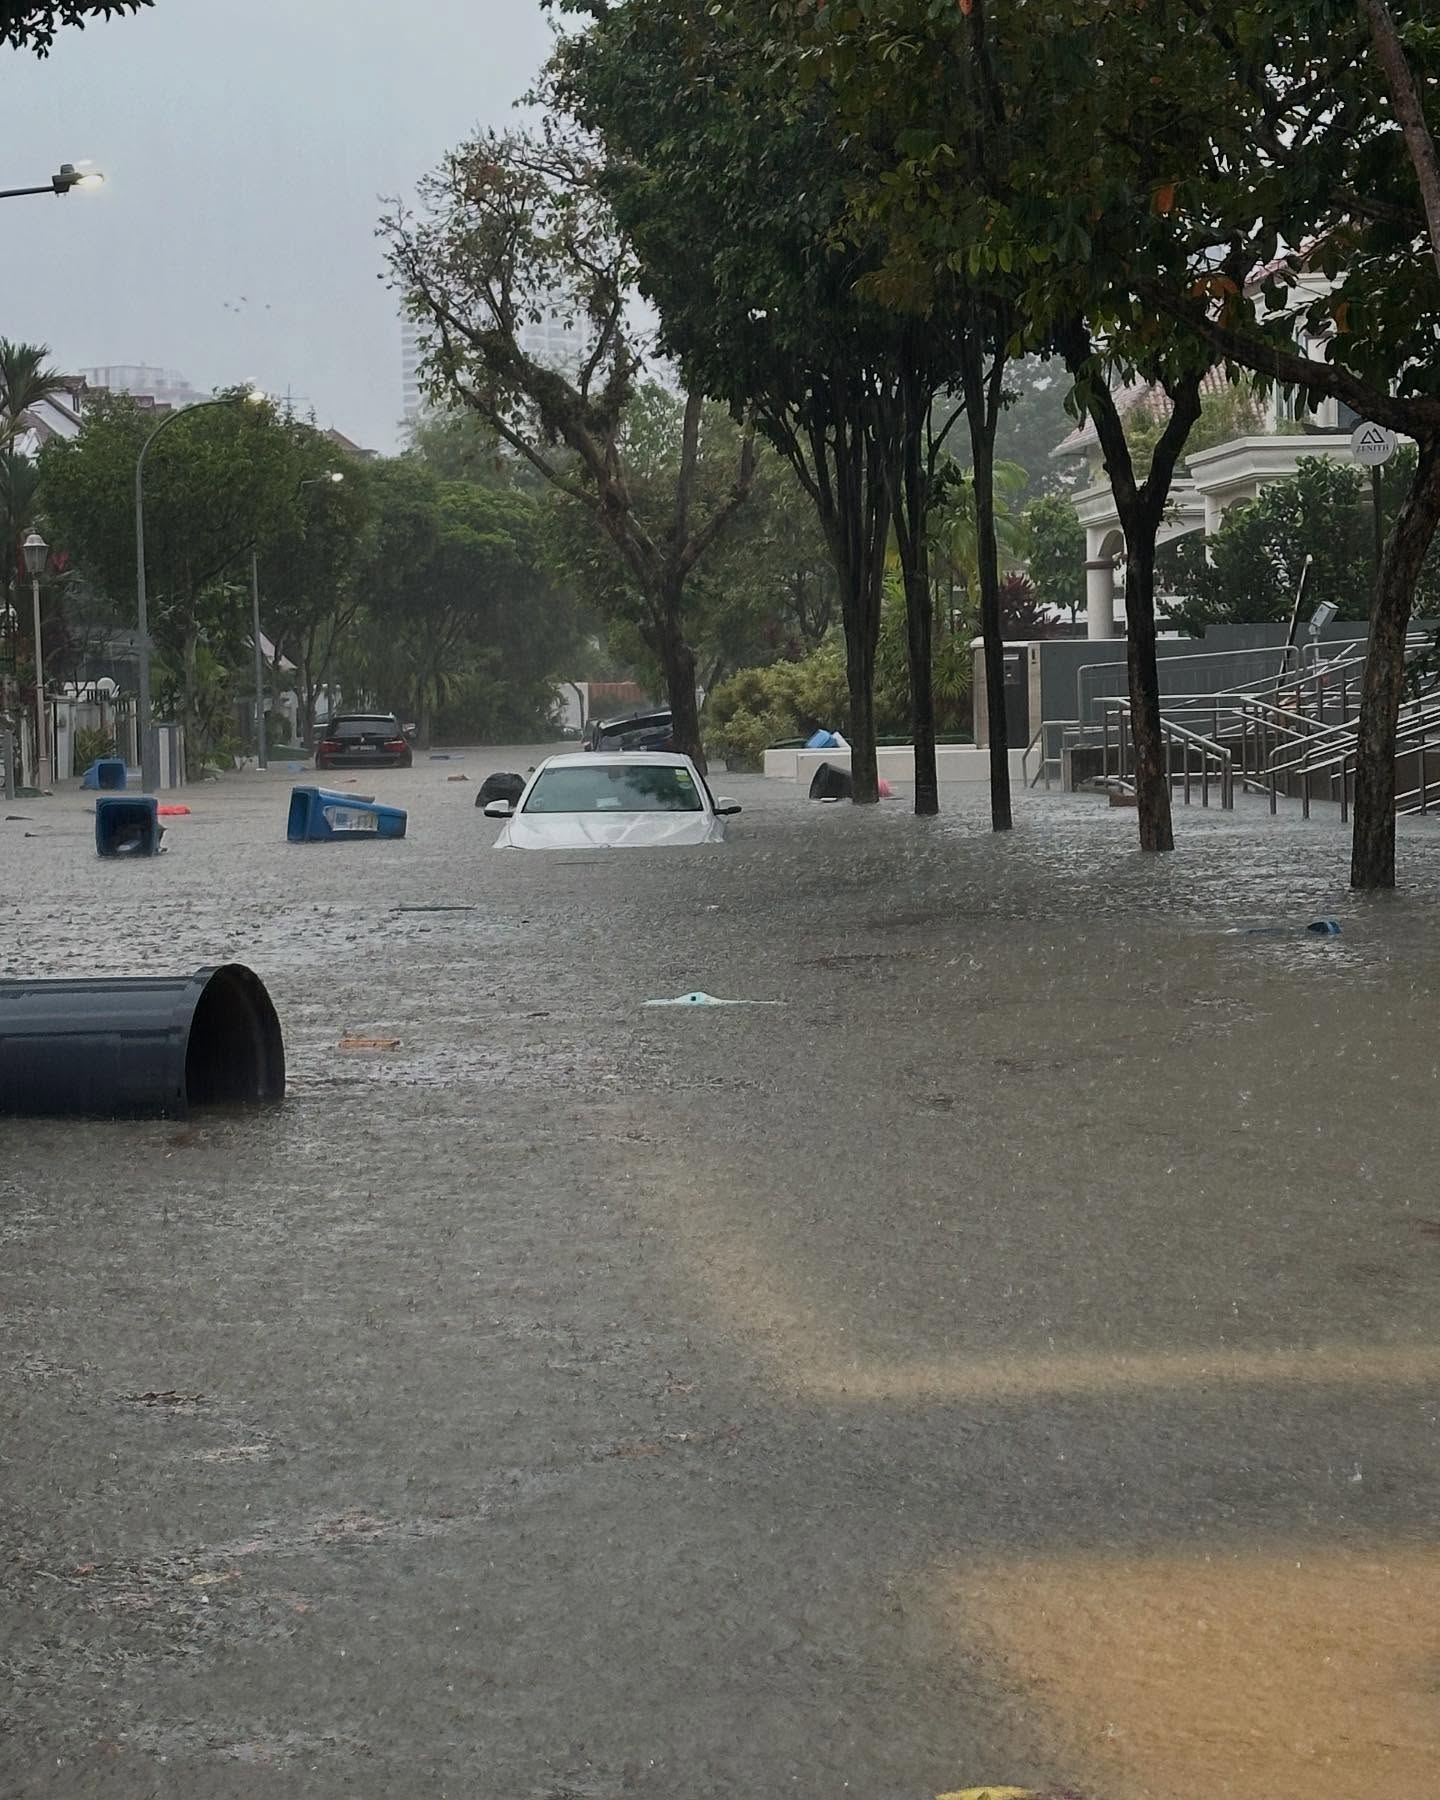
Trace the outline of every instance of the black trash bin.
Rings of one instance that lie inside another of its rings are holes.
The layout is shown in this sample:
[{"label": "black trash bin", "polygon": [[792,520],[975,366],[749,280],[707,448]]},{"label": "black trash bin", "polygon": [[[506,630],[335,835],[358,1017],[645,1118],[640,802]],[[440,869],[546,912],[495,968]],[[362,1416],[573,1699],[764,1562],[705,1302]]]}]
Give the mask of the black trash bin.
[{"label": "black trash bin", "polygon": [[814,800],[837,800],[852,799],[854,792],[853,780],[850,770],[823,761],[815,771],[809,790],[809,799]]},{"label": "black trash bin", "polygon": [[516,772],[499,772],[488,775],[482,783],[475,799],[475,806],[482,808],[494,800],[506,800],[512,805],[517,805],[526,785],[526,777]]},{"label": "black trash bin", "polygon": [[285,1092],[285,1058],[280,1024],[265,986],[249,968],[234,964],[200,969],[190,976],[0,982],[0,1114],[187,1117],[191,1107],[280,1100]]}]

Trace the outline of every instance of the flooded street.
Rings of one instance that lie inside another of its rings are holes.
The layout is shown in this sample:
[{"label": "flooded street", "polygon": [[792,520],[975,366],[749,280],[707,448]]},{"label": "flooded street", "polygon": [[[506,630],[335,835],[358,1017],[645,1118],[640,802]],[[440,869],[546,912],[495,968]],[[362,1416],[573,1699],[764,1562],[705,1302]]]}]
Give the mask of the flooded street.
[{"label": "flooded street", "polygon": [[[356,784],[411,809],[405,841],[287,845],[284,773],[194,787],[159,860],[98,861],[84,796],[14,804],[0,831],[0,975],[167,973],[238,959],[265,980],[285,1028],[290,1098],[273,1112],[156,1124],[0,1121],[0,1794],[73,1800],[441,1795],[460,1800],[621,1800],[621,1796],[916,1800],[985,1783],[1073,1790],[1089,1800],[1427,1800],[1440,1750],[1436,1104],[1440,1089],[1440,828],[1402,824],[1398,895],[1353,898],[1339,821],[1177,808],[1177,855],[1143,860],[1132,814],[1080,797],[1018,796],[1014,838],[992,839],[983,790],[947,790],[942,819],[810,804],[788,785],[717,776],[745,807],[723,848],[499,854],[473,799],[484,773],[534,762],[538,752],[477,751]],[[692,990],[767,1006],[646,1008]],[[341,1050],[346,1035],[400,1040],[393,1050]]]}]

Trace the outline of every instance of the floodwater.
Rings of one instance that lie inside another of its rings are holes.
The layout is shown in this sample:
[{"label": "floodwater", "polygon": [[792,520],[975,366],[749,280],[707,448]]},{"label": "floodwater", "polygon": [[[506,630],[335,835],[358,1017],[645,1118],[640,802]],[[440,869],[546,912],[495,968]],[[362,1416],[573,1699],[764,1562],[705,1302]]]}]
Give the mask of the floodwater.
[{"label": "floodwater", "polygon": [[[357,784],[412,809],[406,841],[287,846],[285,777],[236,777],[192,790],[158,861],[97,861],[83,797],[13,804],[0,832],[0,975],[145,972],[240,959],[262,974],[283,1019],[292,1080],[282,1108],[173,1123],[0,1122],[0,1795],[53,1797],[454,1796],[458,1800],[621,1800],[621,1796],[911,1800],[995,1782],[1107,1800],[1429,1800],[1440,1750],[1436,1115],[1440,827],[1405,826],[1397,896],[1352,898],[1338,820],[1177,810],[1178,854],[1149,860],[1133,850],[1134,815],[1089,799],[1025,795],[1012,838],[992,839],[979,791],[920,822],[903,805],[822,807],[759,779],[719,779],[746,807],[724,848],[500,855],[472,799],[482,775],[536,754],[475,751]],[[645,1008],[693,989],[766,1007]],[[340,1050],[346,1035],[400,1040],[395,1050]]]}]

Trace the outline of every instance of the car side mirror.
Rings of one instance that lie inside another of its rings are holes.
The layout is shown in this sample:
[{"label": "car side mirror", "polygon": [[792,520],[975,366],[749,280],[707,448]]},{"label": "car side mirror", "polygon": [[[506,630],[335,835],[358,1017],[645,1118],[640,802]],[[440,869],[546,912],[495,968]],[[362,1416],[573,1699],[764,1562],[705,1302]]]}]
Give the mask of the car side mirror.
[{"label": "car side mirror", "polygon": [[513,817],[515,809],[511,801],[504,799],[495,799],[488,802],[484,808],[484,816],[493,819],[507,819]]},{"label": "car side mirror", "polygon": [[725,817],[737,815],[742,812],[742,806],[734,800],[722,796],[716,798],[714,809],[717,816]]}]

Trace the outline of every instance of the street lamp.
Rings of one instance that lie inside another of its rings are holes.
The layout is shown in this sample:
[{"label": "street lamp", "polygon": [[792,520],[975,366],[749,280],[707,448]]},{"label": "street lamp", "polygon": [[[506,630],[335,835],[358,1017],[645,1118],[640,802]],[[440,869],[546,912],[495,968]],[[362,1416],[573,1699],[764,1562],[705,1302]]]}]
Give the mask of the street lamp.
[{"label": "street lamp", "polygon": [[[252,635],[254,650],[255,702],[257,721],[258,765],[262,770],[268,768],[268,747],[265,740],[263,666],[260,625],[258,560],[256,552],[252,547],[251,558],[252,609]],[[295,491],[297,496],[310,486],[341,484],[345,479],[344,471],[328,470],[319,475],[299,480]],[[277,652],[276,684],[278,693],[279,676]]]},{"label": "street lamp", "polygon": [[103,185],[105,178],[103,172],[85,163],[78,164],[63,162],[58,171],[43,185],[0,190],[0,199],[42,194],[52,194],[58,197],[67,194],[74,188],[87,188]]},{"label": "street lamp", "polygon": [[266,395],[253,385],[242,392],[222,396],[171,412],[149,433],[138,454],[135,476],[135,524],[137,567],[137,633],[139,641],[137,717],[143,792],[154,793],[159,787],[158,744],[152,742],[151,713],[151,674],[144,538],[143,477],[146,456],[158,436],[177,421],[211,407],[239,404],[259,405],[264,403]]},{"label": "street lamp", "polygon": [[26,570],[31,580],[33,611],[35,655],[37,787],[43,791],[51,785],[52,770],[49,752],[44,687],[43,657],[39,579],[46,569],[50,548],[40,534],[33,529],[21,543]]}]

